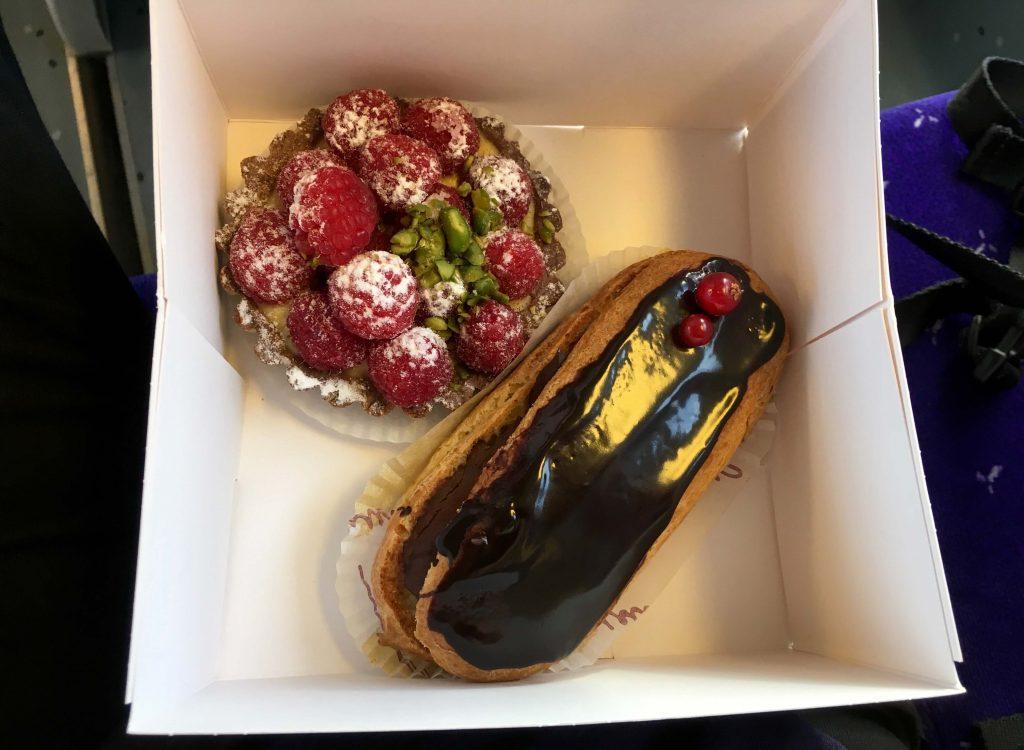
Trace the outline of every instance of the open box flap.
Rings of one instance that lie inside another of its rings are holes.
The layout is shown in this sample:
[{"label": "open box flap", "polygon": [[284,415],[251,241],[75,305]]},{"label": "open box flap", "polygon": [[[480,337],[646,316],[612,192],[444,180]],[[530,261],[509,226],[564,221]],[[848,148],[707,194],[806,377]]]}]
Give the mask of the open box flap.
[{"label": "open box flap", "polygon": [[753,264],[779,298],[789,321],[793,347],[799,347],[884,300],[889,286],[883,287],[882,250],[877,214],[880,206],[877,70],[875,51],[864,42],[875,37],[872,1],[850,0],[837,12],[773,98],[764,114],[751,125],[747,146],[750,230]]},{"label": "open box flap", "polygon": [[964,661],[960,644],[946,577],[927,488],[921,455],[899,339],[897,324],[893,306],[889,303],[882,310],[903,409],[908,439],[911,447],[911,455],[920,495],[924,522],[929,532],[929,539],[938,588],[943,607],[950,650],[955,661]]},{"label": "open box flap", "polygon": [[[824,335],[837,335],[845,325],[854,325],[860,316],[884,317],[888,324],[884,329],[898,403],[910,449],[908,456],[917,486],[915,494],[923,513],[951,654],[959,661],[961,655],[922,468],[910,400],[891,305],[885,228],[877,81],[877,21],[874,2],[849,1],[840,8],[753,125],[748,143],[752,255],[755,267],[766,277],[788,312],[795,347]],[[824,107],[820,103],[836,95],[844,99],[841,107]],[[828,252],[829,263],[814,262],[810,255]],[[804,123],[799,140],[791,137],[799,123]],[[866,36],[874,41],[869,49],[861,42]]]},{"label": "open box flap", "polygon": [[134,701],[145,695],[186,695],[212,680],[220,644],[228,550],[222,540],[229,536],[241,432],[243,382],[237,373],[170,302],[163,309],[161,342],[154,381],[159,390],[158,405],[150,412],[137,570],[131,656],[133,681],[129,697]]},{"label": "open box flap", "polygon": [[948,600],[933,545],[934,534],[926,496],[919,482],[895,369],[859,364],[893,362],[883,310],[872,310],[792,355],[777,395],[780,439],[775,447],[772,468],[773,494],[791,638],[798,649],[920,677],[947,686],[959,685],[953,662],[955,638],[947,623]]},{"label": "open box flap", "polygon": [[151,3],[150,18],[153,65],[154,191],[159,295],[176,303],[178,309],[218,351],[224,349],[216,273],[211,273],[218,263],[212,237],[220,224],[218,208],[223,198],[223,166],[225,146],[225,112],[180,7],[172,0]]},{"label": "open box flap", "polygon": [[[215,260],[211,237],[217,226],[217,210],[222,182],[219,173],[223,155],[223,110],[179,5],[171,0],[150,3],[150,33],[152,56],[152,97],[155,237],[157,268],[157,315],[155,328],[140,535],[126,691],[127,702],[133,698],[142,631],[140,613],[148,611],[143,605],[146,589],[147,536],[155,531],[153,523],[147,520],[147,507],[155,507],[163,489],[153,479],[165,457],[158,446],[162,439],[161,405],[167,406],[160,393],[166,368],[165,356],[178,356],[189,347],[188,339],[198,331],[213,347],[222,348],[221,317],[214,276],[196,256],[207,255],[211,267]],[[170,313],[168,298],[174,294],[175,312]],[[158,64],[162,60],[174,60],[175,65]],[[181,101],[190,101],[194,106],[182,107]],[[220,160],[207,162],[211,153]]]},{"label": "open box flap", "polygon": [[406,681],[383,677],[348,678],[316,677],[286,679],[221,681],[174,705],[134,711],[128,728],[131,733],[231,733],[392,731],[491,728],[655,720],[939,697],[962,692],[959,687],[941,687],[921,680],[851,665],[807,653],[780,651],[775,653],[639,659],[613,665],[603,662],[575,674],[539,675],[523,683],[473,684],[448,680],[416,681],[414,692]]},{"label": "open box flap", "polygon": [[[882,307],[891,356],[894,366],[908,437],[911,447],[911,455],[919,489],[925,523],[929,531],[929,537],[940,596],[942,600],[950,649],[955,661],[962,662],[963,657],[934,521],[924,470],[916,426],[899,337],[894,301],[889,301]],[[887,291],[886,297],[891,300],[891,293],[886,226],[886,211],[884,203],[884,186],[881,153],[880,147],[877,156],[877,184],[880,197],[878,216],[883,291]],[[880,118],[876,122],[876,138],[881,144]]]},{"label": "open box flap", "polygon": [[[466,3],[461,0],[434,0],[427,20],[420,6],[399,0],[335,3],[306,0],[259,4],[256,13],[250,0],[182,0],[230,118],[292,119],[314,103],[328,101],[340,91],[366,86],[381,87],[403,96],[447,95],[480,103],[519,124],[547,124],[740,128],[817,32],[840,0],[693,0],[639,5],[629,0],[595,0],[551,3],[546,0],[523,0],[513,3]],[[428,19],[443,21],[433,29]],[[254,44],[263,54],[253,57]],[[698,27],[702,33],[683,34]]]}]

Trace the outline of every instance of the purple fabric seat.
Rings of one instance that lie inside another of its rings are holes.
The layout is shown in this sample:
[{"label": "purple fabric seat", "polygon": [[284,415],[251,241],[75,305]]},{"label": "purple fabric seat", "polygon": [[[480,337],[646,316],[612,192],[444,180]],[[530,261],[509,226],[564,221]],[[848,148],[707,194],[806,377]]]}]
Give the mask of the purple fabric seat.
[{"label": "purple fabric seat", "polygon": [[[903,351],[927,481],[964,657],[958,672],[968,692],[963,696],[926,702],[921,706],[934,747],[954,747],[969,738],[972,723],[1024,711],[1024,382],[1009,391],[986,392],[971,378],[970,367],[957,342],[969,316],[954,316],[939,323]],[[886,208],[889,213],[941,234],[1005,263],[1021,224],[1011,213],[1006,193],[960,174],[959,169],[968,152],[945,115],[951,92],[886,110],[881,119]],[[955,275],[892,230],[888,234],[891,283],[897,298]]]}]

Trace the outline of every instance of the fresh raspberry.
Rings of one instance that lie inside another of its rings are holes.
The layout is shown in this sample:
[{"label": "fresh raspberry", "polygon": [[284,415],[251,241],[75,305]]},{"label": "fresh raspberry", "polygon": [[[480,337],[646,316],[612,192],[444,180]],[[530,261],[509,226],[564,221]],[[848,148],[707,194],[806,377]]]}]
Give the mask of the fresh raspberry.
[{"label": "fresh raspberry", "polygon": [[283,206],[290,207],[294,199],[294,188],[300,178],[323,167],[330,166],[344,166],[342,160],[333,152],[327,149],[313,149],[296,153],[284,166],[279,173],[276,184],[276,192]]},{"label": "fresh raspberry", "polygon": [[417,100],[409,107],[404,116],[403,127],[407,134],[425,143],[436,151],[441,160],[442,170],[447,173],[456,171],[469,156],[476,153],[480,144],[480,137],[476,122],[470,112],[459,101],[444,97]]},{"label": "fresh raspberry", "polygon": [[355,366],[365,361],[368,354],[368,344],[345,329],[331,314],[326,295],[319,292],[307,292],[296,299],[287,315],[287,324],[291,339],[302,360],[311,367],[321,370],[332,371],[344,370]]},{"label": "fresh raspberry", "polygon": [[512,159],[491,155],[476,158],[469,169],[469,180],[474,187],[484,189],[489,196],[497,201],[509,227],[518,227],[526,215],[533,197],[532,183],[524,170]]},{"label": "fresh raspberry", "polygon": [[434,331],[424,327],[414,327],[388,341],[375,344],[371,349],[369,357],[369,375],[374,384],[387,400],[398,406],[407,408],[423,404],[436,397],[451,380],[454,368],[445,343]]},{"label": "fresh raspberry", "polygon": [[397,102],[386,92],[380,89],[363,89],[352,91],[335,99],[325,110],[322,119],[322,125],[327,141],[344,156],[353,155],[371,139],[377,136],[398,131],[401,126],[401,116]]},{"label": "fresh raspberry", "polygon": [[282,211],[265,208],[254,208],[245,216],[230,244],[228,261],[232,278],[247,296],[266,303],[280,303],[288,301],[310,285],[312,272],[304,257],[297,250],[294,239],[288,229],[287,215]]},{"label": "fresh raspberry", "polygon": [[429,146],[408,136],[400,134],[388,134],[375,137],[367,143],[359,156],[359,173],[387,207],[394,210],[402,210],[411,205],[421,203],[430,194],[441,175],[439,157]]},{"label": "fresh raspberry", "polygon": [[438,182],[429,196],[425,198],[423,202],[429,205],[434,200],[439,200],[454,208],[458,209],[468,223],[471,219],[469,208],[467,201],[460,195],[456,189]]},{"label": "fresh raspberry", "polygon": [[308,257],[319,257],[321,262],[333,266],[343,265],[367,246],[378,219],[377,205],[373,195],[354,172],[345,167],[328,166],[301,177],[296,184],[289,219],[291,228],[295,231],[298,249]]},{"label": "fresh raspberry", "polygon": [[533,293],[537,287],[544,273],[544,262],[540,248],[532,238],[519,230],[511,229],[494,234],[487,242],[485,252],[488,262],[488,269],[498,281],[499,289],[513,299],[517,299]]},{"label": "fresh raspberry", "polygon": [[328,282],[328,294],[333,314],[350,332],[365,339],[375,340],[392,338],[412,326],[419,303],[417,282],[409,266],[397,256],[389,252],[373,251],[359,255],[333,273]]},{"label": "fresh raspberry", "polygon": [[714,324],[710,317],[701,313],[694,313],[686,316],[675,330],[674,335],[677,344],[684,348],[698,347],[707,344],[711,339],[714,333]]},{"label": "fresh raspberry", "polygon": [[509,307],[492,300],[488,300],[471,309],[469,316],[462,322],[461,330],[456,343],[456,355],[470,368],[484,373],[493,375],[502,371],[522,350],[525,344],[525,334],[521,317]]},{"label": "fresh raspberry", "polygon": [[739,281],[731,274],[723,272],[717,272],[706,275],[698,284],[695,295],[698,306],[709,314],[718,316],[728,314],[738,306],[743,292]]}]

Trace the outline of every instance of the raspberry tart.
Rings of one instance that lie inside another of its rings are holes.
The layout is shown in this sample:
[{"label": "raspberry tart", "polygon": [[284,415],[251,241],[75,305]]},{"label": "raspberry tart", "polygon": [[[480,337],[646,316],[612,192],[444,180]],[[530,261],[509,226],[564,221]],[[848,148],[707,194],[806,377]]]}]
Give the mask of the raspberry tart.
[{"label": "raspberry tart", "polygon": [[295,127],[276,136],[265,153],[241,161],[242,185],[225,197],[226,222],[215,236],[222,258],[220,277],[224,290],[239,297],[235,318],[243,328],[257,333],[256,353],[264,363],[284,366],[289,383],[298,391],[315,390],[332,406],[362,405],[369,414],[379,417],[397,408],[414,417],[458,407],[515,361],[531,334],[565,289],[557,274],[567,261],[560,237],[564,219],[551,200],[551,181],[531,165],[500,119],[475,116],[463,103],[445,96],[406,101],[379,89],[360,89],[339,95],[323,110],[311,109]]}]

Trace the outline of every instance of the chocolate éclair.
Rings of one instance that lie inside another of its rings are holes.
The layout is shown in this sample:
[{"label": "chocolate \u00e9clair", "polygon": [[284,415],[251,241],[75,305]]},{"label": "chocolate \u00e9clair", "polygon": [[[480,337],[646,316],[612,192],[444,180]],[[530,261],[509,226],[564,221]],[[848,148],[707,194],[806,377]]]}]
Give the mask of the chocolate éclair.
[{"label": "chocolate \u00e9clair", "polygon": [[[573,652],[594,630],[634,575],[675,529],[735,451],[770,399],[789,346],[783,314],[761,278],[740,262],[691,251],[668,251],[628,267],[605,285],[591,301],[566,320],[473,410],[438,450],[433,460],[404,496],[389,525],[374,566],[372,587],[381,612],[383,642],[434,662],[452,674],[475,681],[515,680],[537,673]],[[716,301],[705,288],[725,279],[734,298],[711,318],[695,311]],[[706,318],[707,342],[698,346],[678,334],[683,320],[696,314]]]}]

